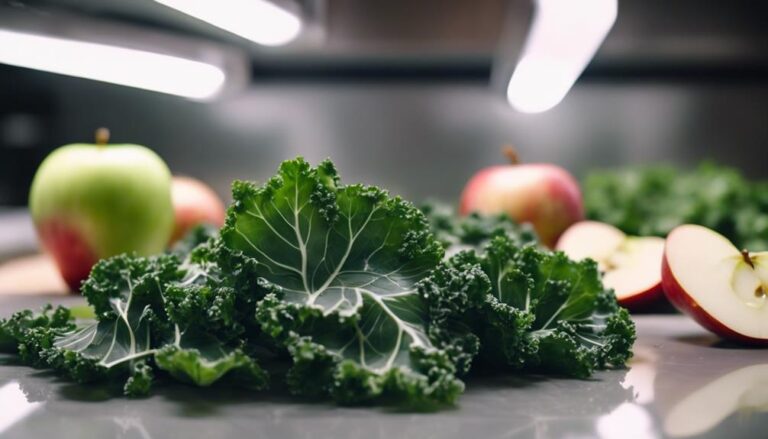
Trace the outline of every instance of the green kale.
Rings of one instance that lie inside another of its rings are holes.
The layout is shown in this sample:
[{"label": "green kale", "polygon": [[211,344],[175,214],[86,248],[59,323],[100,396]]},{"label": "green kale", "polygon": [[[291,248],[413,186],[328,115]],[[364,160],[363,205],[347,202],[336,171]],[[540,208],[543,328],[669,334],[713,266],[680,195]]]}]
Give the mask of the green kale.
[{"label": "green kale", "polygon": [[233,280],[224,286],[221,263],[234,273],[238,270],[242,261],[211,243],[205,243],[191,253],[183,265],[174,254],[148,258],[122,255],[100,261],[93,269],[89,278],[83,285],[82,292],[96,312],[97,320],[65,332],[59,331],[49,344],[37,349],[40,365],[46,365],[78,382],[123,380],[126,396],[143,396],[150,391],[156,367],[183,381],[206,387],[226,375],[238,376],[237,383],[259,389],[267,385],[266,375],[253,360],[231,343],[225,344],[242,332],[243,324],[236,319],[245,315],[236,311],[237,299],[228,299],[237,283]]},{"label": "green kale", "polygon": [[425,216],[412,205],[377,188],[359,185],[341,185],[333,165],[327,161],[312,169],[302,158],[282,163],[278,174],[261,187],[238,181],[233,188],[234,201],[221,234],[227,246],[259,261],[260,288],[270,294],[257,305],[257,318],[263,330],[290,354],[294,364],[287,378],[294,393],[328,395],[342,403],[359,403],[382,398],[416,404],[451,403],[463,389],[463,384],[456,376],[456,349],[443,348],[449,341],[431,338],[429,310],[418,293],[417,286],[442,260],[444,250],[431,234]]},{"label": "green kale", "polygon": [[116,380],[120,377],[125,383],[124,390],[131,396],[138,396],[149,391],[152,373],[147,362],[169,337],[172,326],[164,312],[163,288],[166,284],[181,279],[178,259],[172,256],[163,256],[148,258],[123,255],[99,261],[92,270],[91,275],[83,285],[82,292],[96,312],[97,320],[56,338],[53,348],[46,353],[48,364],[70,378],[78,382],[87,382],[107,379]]},{"label": "green kale", "polygon": [[46,305],[38,312],[27,310],[20,311],[14,314],[9,318],[0,320],[0,352],[17,353],[23,362],[35,367],[46,367],[44,352],[51,348],[57,335],[73,330],[75,326],[70,311],[62,306],[54,308],[50,305]]},{"label": "green kale", "polygon": [[200,386],[209,386],[222,378],[226,377],[239,386],[258,390],[268,387],[268,375],[257,363],[254,359],[245,354],[241,349],[226,346],[217,339],[209,334],[195,331],[190,329],[183,333],[179,329],[173,343],[168,344],[159,349],[155,355],[155,361],[160,369],[167,371],[176,379]]},{"label": "green kale", "polygon": [[247,338],[253,339],[260,334],[254,318],[256,303],[263,295],[257,285],[256,260],[224,246],[218,238],[210,238],[191,251],[181,265],[185,275],[180,281],[168,284],[164,290],[165,309],[171,320],[183,328],[192,328],[196,331],[212,334],[224,342],[234,342]]},{"label": "green kale", "polygon": [[218,229],[211,225],[207,224],[203,224],[194,227],[190,230],[178,241],[169,249],[169,253],[176,255],[181,261],[188,257],[193,250],[212,239],[218,238]]},{"label": "green kale", "polygon": [[[376,187],[342,184],[332,164],[326,160],[314,169],[302,159],[283,162],[277,175],[261,187],[241,181],[233,185],[234,199],[223,230],[196,229],[166,254],[150,257],[120,255],[97,262],[80,291],[90,304],[76,321],[70,309],[46,307],[40,312],[22,311],[0,322],[0,350],[17,353],[26,364],[53,369],[75,381],[121,384],[124,395],[147,396],[156,380],[170,379],[204,387],[223,383],[256,390],[266,388],[273,377],[284,375],[289,389],[298,394],[331,399],[343,404],[393,403],[421,411],[453,403],[465,387],[460,377],[470,372],[478,357],[483,368],[548,372],[586,378],[595,369],[622,365],[629,358],[635,330],[626,312],[618,307],[612,293],[603,288],[594,262],[572,262],[563,255],[540,249],[531,228],[518,226],[507,217],[456,216],[449,210],[425,206],[426,216],[413,205]],[[738,221],[747,223],[753,220],[746,212]]]},{"label": "green kale", "polygon": [[223,378],[252,389],[262,389],[268,387],[268,375],[255,360],[244,352],[257,343],[261,333],[255,319],[256,302],[264,296],[257,287],[256,261],[238,252],[227,249],[217,237],[211,237],[191,251],[181,266],[185,274],[181,281],[168,284],[164,292],[165,309],[171,321],[175,324],[173,341],[160,349],[155,356],[156,365],[181,381],[207,386]]},{"label": "green kale", "polygon": [[532,226],[528,223],[518,224],[506,214],[490,215],[484,215],[474,212],[464,216],[459,216],[451,206],[439,202],[432,201],[422,204],[420,208],[427,218],[433,231],[446,250],[446,255],[451,256],[463,250],[473,249],[480,252],[494,236],[505,235],[519,245],[538,243],[538,238]]},{"label": "green kale", "polygon": [[[459,310],[447,318],[470,327],[480,340],[480,362],[483,367],[491,369],[509,368],[540,372],[547,372],[583,378],[589,376],[596,369],[623,365],[631,355],[631,348],[635,337],[634,326],[626,311],[618,306],[612,292],[603,287],[597,267],[593,261],[574,262],[561,253],[542,250],[531,245],[519,246],[506,236],[494,237],[480,256],[472,251],[461,252],[447,261],[448,269],[432,275],[424,284],[423,291],[452,289],[458,297],[450,299]],[[427,294],[425,298],[439,309],[443,306]],[[482,275],[486,276],[485,280],[478,280]]]},{"label": "green kale", "polygon": [[644,236],[650,235],[665,236],[676,226],[687,223],[699,224],[716,230],[731,239],[737,246],[758,249],[768,249],[768,183],[753,183],[748,181],[736,170],[704,162],[696,170],[685,172],[670,166],[657,166],[593,172],[587,176],[584,186],[584,200],[588,217],[615,225],[628,234]]}]

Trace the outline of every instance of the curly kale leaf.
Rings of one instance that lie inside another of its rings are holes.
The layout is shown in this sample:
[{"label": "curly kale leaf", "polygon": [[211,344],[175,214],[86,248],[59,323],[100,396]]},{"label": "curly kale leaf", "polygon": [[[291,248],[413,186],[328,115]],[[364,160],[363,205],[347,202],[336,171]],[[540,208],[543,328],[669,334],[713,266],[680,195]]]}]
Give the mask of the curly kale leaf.
[{"label": "curly kale leaf", "polygon": [[704,162],[696,170],[685,171],[669,166],[653,166],[593,172],[588,175],[584,183],[585,207],[589,218],[613,224],[628,234],[642,236],[665,236],[677,225],[689,223],[700,224],[718,231],[741,247],[758,248],[768,248],[768,182],[758,183],[749,182],[736,170]]},{"label": "curly kale leaf", "polygon": [[202,386],[208,386],[224,378],[239,385],[255,389],[267,388],[268,376],[255,360],[244,353],[241,347],[254,343],[261,334],[254,317],[257,299],[263,297],[262,291],[257,286],[256,260],[224,246],[217,237],[210,237],[188,253],[182,265],[184,276],[180,281],[168,284],[164,292],[166,313],[175,325],[173,341],[160,349],[155,355],[157,365],[179,380]]},{"label": "curly kale leaf", "polygon": [[244,353],[241,349],[229,347],[223,344],[217,339],[209,334],[190,329],[183,333],[178,329],[174,341],[158,350],[155,356],[155,362],[159,368],[168,372],[178,380],[205,387],[209,386],[225,377],[238,385],[257,390],[266,388],[268,384],[268,376],[255,360]]},{"label": "curly kale leaf", "polygon": [[166,284],[172,281],[180,280],[183,273],[179,270],[179,260],[175,256],[167,255],[147,258],[124,254],[99,261],[93,268],[89,277],[83,284],[81,292],[93,308],[99,321],[111,320],[121,313],[115,308],[120,303],[151,308],[155,312],[161,311],[164,305],[162,291]]},{"label": "curly kale leaf", "polygon": [[139,396],[149,391],[152,373],[147,362],[168,337],[171,326],[163,310],[163,289],[166,284],[180,279],[181,273],[178,269],[178,260],[172,256],[149,258],[121,255],[101,261],[95,265],[88,280],[83,285],[83,293],[96,311],[97,321],[61,335],[55,339],[53,349],[47,352],[47,360],[50,365],[78,382],[85,382],[122,377],[126,383],[124,389],[130,396]]},{"label": "curly kale leaf", "polygon": [[170,253],[175,255],[181,260],[185,259],[198,247],[218,237],[218,229],[210,224],[202,224],[196,226],[191,229],[178,241],[170,248]]},{"label": "curly kale leaf", "polygon": [[50,304],[44,306],[38,313],[30,310],[19,311],[7,319],[0,320],[0,352],[17,353],[23,362],[35,367],[42,367],[46,366],[45,352],[53,346],[53,341],[57,335],[73,330],[75,326],[70,311],[62,306],[54,308]]},{"label": "curly kale leaf", "polygon": [[257,286],[256,260],[223,246],[220,240],[211,238],[190,252],[181,266],[185,276],[179,281],[169,284],[164,291],[165,309],[170,319],[181,328],[192,328],[197,331],[211,334],[226,343],[247,339],[253,339],[260,334],[254,318],[256,302],[264,295]]},{"label": "curly kale leaf", "polygon": [[222,342],[217,336],[236,337],[243,329],[236,308],[238,304],[233,292],[240,284],[235,281],[224,281],[224,266],[233,273],[239,273],[243,259],[229,252],[221,251],[213,241],[194,249],[182,265],[173,254],[147,258],[123,255],[100,261],[94,268],[89,279],[84,283],[83,292],[96,311],[97,321],[56,337],[52,348],[44,352],[47,364],[78,382],[125,380],[124,391],[128,396],[141,396],[150,391],[155,366],[182,380],[207,387],[224,376],[235,378],[239,385],[261,388],[266,385],[266,376],[256,363],[237,348]]},{"label": "curly kale leaf", "polygon": [[[450,259],[446,264],[457,269],[457,273],[468,273],[467,267],[479,267],[487,277],[488,287],[471,289],[456,302],[468,304],[452,318],[464,321],[480,339],[480,360],[484,367],[493,369],[508,368],[560,374],[578,377],[587,377],[596,369],[623,365],[631,355],[631,347],[635,337],[634,327],[626,310],[618,307],[611,291],[604,289],[594,261],[573,262],[562,253],[542,250],[530,245],[519,247],[506,236],[496,236],[480,256],[472,252],[462,252]],[[438,289],[446,287],[445,279],[432,276],[426,283]]]},{"label": "curly kale leaf", "polygon": [[465,216],[459,216],[451,206],[437,202],[431,201],[421,205],[420,208],[428,220],[433,231],[446,250],[446,254],[450,257],[463,250],[472,250],[481,251],[490,241],[495,236],[505,235],[519,245],[532,244],[538,244],[538,238],[532,226],[528,223],[518,224],[506,214],[490,215],[485,215],[475,212]]},{"label": "curly kale leaf", "polygon": [[444,252],[430,232],[424,216],[412,205],[377,188],[358,185],[342,186],[332,164],[327,161],[312,169],[302,158],[282,163],[277,175],[259,188],[250,183],[236,182],[233,189],[234,201],[221,234],[226,246],[257,260],[262,289],[271,293],[257,306],[257,318],[263,329],[291,354],[294,364],[288,381],[295,392],[331,395],[341,403],[357,403],[380,398],[411,402],[451,403],[463,389],[463,383],[456,378],[456,366],[450,350],[439,348],[429,333],[430,312],[418,292],[417,283],[428,275],[441,261]]}]

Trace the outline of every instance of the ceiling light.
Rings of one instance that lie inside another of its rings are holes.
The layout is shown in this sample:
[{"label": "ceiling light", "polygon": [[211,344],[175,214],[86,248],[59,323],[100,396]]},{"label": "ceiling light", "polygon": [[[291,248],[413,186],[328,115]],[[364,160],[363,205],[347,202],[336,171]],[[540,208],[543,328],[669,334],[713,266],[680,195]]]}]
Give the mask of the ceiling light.
[{"label": "ceiling light", "polygon": [[565,96],[590,61],[612,27],[617,16],[617,0],[537,0],[532,26],[527,37],[524,49],[510,80],[507,90],[507,97],[510,104],[519,111],[527,113],[537,113],[545,111],[557,105]]},{"label": "ceiling light", "polygon": [[35,69],[133,87],[197,99],[207,99],[216,95],[225,83],[225,73],[216,66],[197,61],[151,52],[95,43],[4,30],[0,30],[0,63]]},{"label": "ceiling light", "polygon": [[262,0],[154,0],[157,2],[244,38],[266,46],[276,46],[286,44],[297,37],[302,27],[301,21],[297,16],[282,8],[270,2]]}]

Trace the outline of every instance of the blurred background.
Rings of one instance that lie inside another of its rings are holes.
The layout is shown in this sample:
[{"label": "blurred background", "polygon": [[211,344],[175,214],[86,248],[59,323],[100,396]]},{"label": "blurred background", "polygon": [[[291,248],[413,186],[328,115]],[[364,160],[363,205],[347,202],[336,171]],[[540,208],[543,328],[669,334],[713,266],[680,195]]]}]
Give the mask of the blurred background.
[{"label": "blurred background", "polygon": [[[380,185],[417,202],[429,197],[455,201],[468,178],[481,167],[504,161],[499,148],[514,144],[525,162],[556,162],[580,177],[589,169],[619,165],[664,162],[690,166],[707,157],[741,169],[751,178],[768,177],[768,3],[748,0],[660,0],[628,1],[566,0],[417,0],[330,0],[185,2],[166,0],[0,0],[0,206],[17,215],[17,224],[28,224],[23,211],[35,169],[50,150],[70,142],[91,142],[95,127],[110,127],[113,141],[143,144],[159,152],[175,173],[195,176],[210,184],[226,201],[232,179],[265,180],[283,160],[301,155],[313,162],[329,157],[336,163],[345,181]],[[61,52],[17,39],[28,34],[153,52],[204,63],[223,73],[223,80],[209,84],[185,71],[141,66],[116,67],[86,54],[74,64]],[[513,88],[515,67],[540,56],[551,62],[542,74],[521,72]],[[2,231],[6,243],[29,237],[6,222]],[[140,81],[154,76],[166,90],[152,91]],[[117,69],[125,72],[103,82],[98,74]]]}]

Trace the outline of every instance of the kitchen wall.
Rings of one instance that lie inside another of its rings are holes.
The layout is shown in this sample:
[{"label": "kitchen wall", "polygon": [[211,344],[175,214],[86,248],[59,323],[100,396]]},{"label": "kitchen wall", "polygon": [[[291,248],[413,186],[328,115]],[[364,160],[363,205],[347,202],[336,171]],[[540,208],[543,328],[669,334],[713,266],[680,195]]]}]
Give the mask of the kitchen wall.
[{"label": "kitchen wall", "polygon": [[[687,165],[707,157],[742,168],[750,177],[768,178],[768,85],[704,81],[666,83],[646,81],[590,81],[577,85],[559,106],[538,116],[516,113],[482,81],[398,83],[273,83],[253,86],[244,92],[212,103],[202,103],[88,81],[24,71],[24,92],[35,91],[33,99],[44,102],[52,115],[37,125],[27,123],[27,130],[44,130],[32,144],[41,151],[31,154],[23,148],[7,146],[11,111],[0,115],[0,161],[5,169],[16,160],[39,161],[46,149],[68,142],[90,141],[94,127],[109,126],[114,141],[146,144],[161,153],[175,172],[194,175],[207,181],[226,197],[232,178],[263,180],[271,175],[281,160],[302,155],[314,162],[330,156],[339,168],[345,181],[377,184],[417,201],[429,196],[455,200],[468,176],[483,166],[503,162],[498,148],[509,143],[517,147],[523,160],[554,162],[564,165],[579,176],[592,167],[666,161]],[[24,179],[1,180],[6,198],[0,202],[22,204],[26,191]],[[15,86],[8,81],[1,81],[0,90]]]}]

